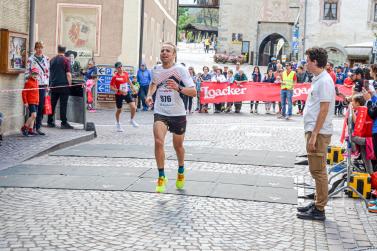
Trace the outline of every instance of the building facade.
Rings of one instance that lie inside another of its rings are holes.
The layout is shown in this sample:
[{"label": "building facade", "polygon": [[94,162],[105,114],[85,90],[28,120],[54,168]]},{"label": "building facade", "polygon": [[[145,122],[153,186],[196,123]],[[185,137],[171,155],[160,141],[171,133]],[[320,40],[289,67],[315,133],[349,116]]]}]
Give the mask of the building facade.
[{"label": "building facade", "polygon": [[338,0],[316,0],[307,2],[306,32],[305,43],[306,47],[319,46],[326,48],[329,54],[329,59],[337,65],[348,60],[351,64],[358,63],[369,63],[372,56],[372,45],[375,38],[374,33],[376,31],[377,17],[377,1],[373,0],[360,0],[356,1]]},{"label": "building facade", "polygon": [[88,55],[93,55],[97,64],[113,64],[117,61],[121,61],[126,65],[137,67],[142,61],[151,66],[156,63],[161,43],[166,40],[175,43],[176,33],[176,26],[177,4],[175,0],[52,0],[48,1],[37,0],[36,27],[36,39],[44,41],[46,54],[52,56],[56,54],[56,48],[58,44],[66,45],[68,49],[81,52]]},{"label": "building facade", "polygon": [[[136,70],[142,61],[151,67],[159,60],[161,42],[168,41],[176,43],[177,0],[48,0],[35,0],[35,10],[34,36],[35,40],[42,40],[45,46],[44,54],[50,57],[56,56],[58,44],[66,45],[68,49],[76,51],[82,59],[86,60],[80,65],[85,68],[88,60],[93,57],[97,64],[107,64],[112,65],[117,61],[122,61],[124,65],[133,66]],[[0,112],[4,114],[4,121],[1,128],[3,133],[8,134],[18,130],[24,122],[24,110],[21,97],[21,92],[3,92],[9,89],[22,89],[24,82],[24,73],[8,74],[0,73]],[[23,33],[29,36],[30,0],[1,0],[0,5],[0,29],[8,29],[9,31]]]},{"label": "building facade", "polygon": [[257,0],[253,1],[231,0],[220,0],[219,23],[218,52],[237,55],[244,54],[248,54],[249,63],[253,64],[266,65],[272,56],[282,59],[290,56],[293,33],[293,27],[301,25],[301,15],[300,1],[292,0]]},{"label": "building facade", "polygon": [[[17,89],[22,89],[24,85],[24,73],[12,74],[6,74],[0,73],[0,111],[4,116],[4,121],[0,130],[5,134],[8,134],[16,131],[20,129],[24,122],[24,118],[23,114],[24,110],[20,91],[10,92],[4,92],[4,90]],[[29,0],[2,0],[0,3],[0,29],[8,29],[9,31],[23,33],[28,33],[29,29]]]},{"label": "building facade", "polygon": [[347,61],[351,63],[368,63],[371,59],[372,43],[375,38],[374,34],[377,22],[377,0],[369,0],[350,1],[344,0],[257,0],[253,1],[231,0],[220,0],[220,20],[218,44],[219,52],[238,55],[248,53],[250,57],[249,63],[262,65],[266,65],[271,57],[276,57],[281,60],[303,59],[305,50],[310,47],[317,46],[326,48],[329,54],[329,58],[335,65]]}]

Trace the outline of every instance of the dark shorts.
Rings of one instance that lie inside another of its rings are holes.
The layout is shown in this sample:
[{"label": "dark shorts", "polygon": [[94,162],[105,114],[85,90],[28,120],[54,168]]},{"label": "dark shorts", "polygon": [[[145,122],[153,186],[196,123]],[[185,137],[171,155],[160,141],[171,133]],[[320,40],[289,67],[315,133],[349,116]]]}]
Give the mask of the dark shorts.
[{"label": "dark shorts", "polygon": [[167,127],[169,131],[170,132],[175,134],[180,135],[184,134],[186,130],[187,120],[186,121],[186,116],[166,116],[158,114],[154,114],[154,122],[160,121],[164,123]]},{"label": "dark shorts", "polygon": [[29,112],[30,114],[36,112],[37,112],[38,106],[38,105],[33,104],[29,104],[28,106]]},{"label": "dark shorts", "polygon": [[129,94],[125,95],[115,95],[116,102],[116,106],[119,110],[120,109],[122,108],[123,100],[125,100],[127,104],[128,103],[135,102],[131,95],[132,94]]}]

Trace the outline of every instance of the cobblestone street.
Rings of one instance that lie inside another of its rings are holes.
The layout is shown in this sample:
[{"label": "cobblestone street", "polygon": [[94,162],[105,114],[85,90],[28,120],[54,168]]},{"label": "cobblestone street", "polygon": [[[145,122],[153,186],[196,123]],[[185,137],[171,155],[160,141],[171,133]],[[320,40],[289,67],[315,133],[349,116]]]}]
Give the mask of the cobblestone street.
[{"label": "cobblestone street", "polygon": [[[118,191],[104,191],[18,188],[0,188],[0,250],[180,250],[368,250],[377,247],[377,217],[373,214],[368,213],[361,201],[348,198],[344,196],[331,199],[326,209],[327,220],[323,222],[305,221],[296,218],[296,205],[226,199],[164,194]],[[291,121],[279,120],[273,115],[249,115],[248,105],[244,105],[244,112],[240,114],[192,114],[188,116],[188,124],[185,145],[192,147],[212,147],[216,148],[279,151],[295,152],[297,156],[305,154],[302,117],[295,116]],[[152,130],[153,117],[151,112],[139,112],[136,117],[141,127],[133,128],[128,122],[130,113],[123,113],[121,118],[125,132],[120,134],[115,131],[114,115],[112,110],[100,110],[89,115],[88,121],[95,121],[98,137],[88,144],[153,145]],[[293,177],[298,185],[304,183],[312,185],[307,166],[297,165],[292,168],[227,164],[186,161],[187,171],[194,170],[240,174],[250,174]],[[71,166],[83,167],[98,166],[104,169],[108,167],[155,167],[155,161],[151,159],[119,158],[76,157],[42,155],[22,163],[33,165],[55,165],[60,167]],[[340,128],[343,122],[342,118],[336,118],[334,122],[336,130],[331,143],[339,145]],[[167,160],[166,169],[176,169],[176,161]],[[297,186],[299,196],[313,191]],[[167,136],[167,145],[172,145],[171,134]],[[299,205],[305,201],[299,198]]]}]

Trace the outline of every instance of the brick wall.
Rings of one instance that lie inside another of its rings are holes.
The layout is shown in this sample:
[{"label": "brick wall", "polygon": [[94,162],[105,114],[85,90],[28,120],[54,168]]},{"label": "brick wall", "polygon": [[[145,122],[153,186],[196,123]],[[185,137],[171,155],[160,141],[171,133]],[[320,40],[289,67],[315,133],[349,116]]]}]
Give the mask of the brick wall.
[{"label": "brick wall", "polygon": [[[29,27],[29,0],[0,0],[0,28],[8,29],[17,32],[28,33]],[[0,110],[5,116],[5,120],[2,128],[3,134],[8,134],[16,131],[23,125],[23,106],[20,92],[14,93],[4,93],[0,92]],[[24,78],[24,74],[14,75],[0,74],[0,90],[7,89],[23,88]]]}]

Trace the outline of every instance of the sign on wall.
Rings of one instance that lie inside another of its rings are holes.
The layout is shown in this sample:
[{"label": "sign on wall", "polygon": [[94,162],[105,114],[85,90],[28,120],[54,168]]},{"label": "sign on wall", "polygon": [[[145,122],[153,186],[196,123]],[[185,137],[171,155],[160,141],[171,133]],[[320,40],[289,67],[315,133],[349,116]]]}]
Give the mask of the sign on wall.
[{"label": "sign on wall", "polygon": [[[113,65],[97,65],[97,73],[98,77],[97,88],[97,94],[98,92],[97,99],[99,101],[115,101],[114,92],[110,90],[110,83],[113,76],[116,70],[115,69]],[[123,66],[123,70],[127,72],[131,78],[135,73],[134,67],[130,66]]]}]

